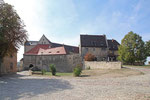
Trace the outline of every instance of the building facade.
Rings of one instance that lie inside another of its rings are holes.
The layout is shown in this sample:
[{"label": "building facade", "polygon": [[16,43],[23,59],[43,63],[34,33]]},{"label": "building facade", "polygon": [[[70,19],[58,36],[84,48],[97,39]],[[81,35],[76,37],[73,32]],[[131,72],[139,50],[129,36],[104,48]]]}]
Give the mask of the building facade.
[{"label": "building facade", "polygon": [[119,56],[118,53],[118,46],[120,45],[116,40],[112,39],[111,40],[107,40],[108,42],[108,49],[109,47],[108,56],[108,61],[117,61],[117,57]]},{"label": "building facade", "polygon": [[79,51],[82,58],[83,60],[84,58],[84,56],[88,53],[92,54],[93,55],[97,58],[98,61],[115,61],[118,55],[118,46],[120,45],[117,41],[113,39],[111,40],[107,40],[106,36],[104,35],[80,35],[80,42]]},{"label": "building facade", "polygon": [[50,64],[55,64],[56,66],[57,71],[62,72],[69,72],[73,71],[74,67],[75,67],[78,65],[82,65],[84,60],[84,56],[88,53],[94,54],[98,61],[115,61],[118,55],[118,49],[119,43],[115,40],[107,40],[106,36],[104,35],[80,35],[80,46],[78,47],[72,46],[56,43],[50,41],[43,35],[39,41],[27,41],[24,46],[25,47],[24,50],[23,65],[24,69],[29,69],[29,66],[32,65],[35,67],[40,70],[44,69],[48,71],[49,71],[49,68]]},{"label": "building facade", "polygon": [[57,71],[62,72],[69,72],[73,71],[74,67],[79,64],[81,64],[81,58],[79,54],[79,48],[74,46],[64,45],[65,44],[54,43],[50,41],[43,35],[39,41],[27,41],[25,44],[24,52],[23,65],[25,69],[28,69],[31,64],[38,69],[42,70],[43,69],[49,71],[49,65],[51,64],[55,64],[56,66]]},{"label": "building facade", "polygon": [[2,74],[10,74],[18,72],[17,71],[17,50],[16,52],[9,56],[4,57],[3,62],[1,65],[1,71],[0,69],[1,73]]}]

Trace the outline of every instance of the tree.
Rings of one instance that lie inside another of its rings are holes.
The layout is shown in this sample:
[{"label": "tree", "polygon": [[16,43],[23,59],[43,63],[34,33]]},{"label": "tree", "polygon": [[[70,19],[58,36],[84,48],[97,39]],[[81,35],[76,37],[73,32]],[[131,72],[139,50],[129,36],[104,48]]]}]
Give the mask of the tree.
[{"label": "tree", "polygon": [[19,50],[20,45],[23,45],[24,43],[27,39],[27,32],[24,28],[25,26],[23,22],[18,15],[11,5],[10,5],[6,3],[1,3],[0,6],[0,75],[1,73],[1,64],[2,62],[4,57],[8,55],[10,55],[16,51],[18,48]]},{"label": "tree", "polygon": [[150,56],[150,40],[148,41],[147,41],[145,46],[146,48],[146,52],[147,56]]},{"label": "tree", "polygon": [[139,63],[143,62],[142,63],[146,61],[146,55],[145,51],[146,52],[144,40],[143,42],[142,37],[135,33],[133,33],[132,31],[130,32],[122,39],[121,44],[119,47],[119,52],[118,50],[119,55],[118,60],[122,61],[124,63],[130,64],[134,64],[136,62],[141,62]]}]

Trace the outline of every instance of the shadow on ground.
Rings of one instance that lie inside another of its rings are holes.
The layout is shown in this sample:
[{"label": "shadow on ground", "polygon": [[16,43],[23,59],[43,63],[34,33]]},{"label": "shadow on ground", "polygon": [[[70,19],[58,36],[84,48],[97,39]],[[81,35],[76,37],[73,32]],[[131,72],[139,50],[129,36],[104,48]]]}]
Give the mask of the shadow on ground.
[{"label": "shadow on ground", "polygon": [[[4,99],[10,100],[14,100],[25,97],[29,98],[34,96],[38,96],[40,94],[45,94],[50,95],[50,94],[58,91],[62,91],[68,89],[72,89],[72,88],[71,84],[67,81],[60,79],[56,79],[52,78],[54,79],[44,78],[45,79],[39,78],[35,78],[30,76],[18,75],[13,75],[12,77],[8,76],[0,77],[0,100],[6,100]],[[25,77],[27,78],[24,78]]]}]

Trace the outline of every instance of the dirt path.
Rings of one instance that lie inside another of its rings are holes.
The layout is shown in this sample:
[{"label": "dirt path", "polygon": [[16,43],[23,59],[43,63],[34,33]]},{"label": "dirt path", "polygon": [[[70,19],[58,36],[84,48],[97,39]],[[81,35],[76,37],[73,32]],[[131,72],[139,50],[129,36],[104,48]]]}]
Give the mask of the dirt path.
[{"label": "dirt path", "polygon": [[22,100],[73,100],[150,100],[150,69],[140,68],[132,68],[141,71],[146,74],[140,75],[124,77],[106,77],[100,78],[102,77],[91,78],[85,77],[87,78],[81,77],[78,78],[74,77],[47,77],[29,76],[27,72],[20,72],[16,75],[10,76],[1,77],[0,80],[0,100],[17,100],[15,99]]}]

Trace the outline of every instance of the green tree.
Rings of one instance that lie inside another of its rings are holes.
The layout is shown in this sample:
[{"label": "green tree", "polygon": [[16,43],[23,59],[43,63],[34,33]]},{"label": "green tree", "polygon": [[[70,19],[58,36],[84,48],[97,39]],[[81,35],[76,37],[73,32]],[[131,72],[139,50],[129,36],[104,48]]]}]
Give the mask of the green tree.
[{"label": "green tree", "polygon": [[119,47],[119,52],[118,50],[119,55],[118,59],[124,63],[130,64],[134,64],[136,62],[145,62],[146,60],[146,55],[145,51],[146,52],[144,40],[143,42],[142,37],[135,33],[133,33],[132,31],[130,32],[122,39],[121,44]]},{"label": "green tree", "polygon": [[27,32],[24,28],[25,26],[23,22],[18,15],[11,5],[10,5],[6,3],[1,3],[0,6],[0,75],[1,73],[1,64],[2,62],[4,57],[8,55],[10,55],[16,51],[18,48],[19,50],[20,45],[23,45],[24,43],[27,39]]},{"label": "green tree", "polygon": [[148,41],[147,41],[145,46],[146,48],[146,52],[147,56],[150,56],[150,40]]},{"label": "green tree", "polygon": [[52,74],[52,75],[56,75],[56,66],[54,64],[50,64],[50,70]]}]

